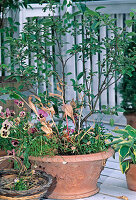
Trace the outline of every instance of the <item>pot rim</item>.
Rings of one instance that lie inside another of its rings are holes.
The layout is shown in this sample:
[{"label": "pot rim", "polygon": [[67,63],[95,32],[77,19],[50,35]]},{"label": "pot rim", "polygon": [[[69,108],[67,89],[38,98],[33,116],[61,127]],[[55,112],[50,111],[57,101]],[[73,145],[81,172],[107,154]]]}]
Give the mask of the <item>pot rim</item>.
[{"label": "pot rim", "polygon": [[60,156],[56,156],[48,157],[50,156],[38,157],[31,156],[28,158],[32,161],[47,162],[64,162],[62,163],[66,162],[65,165],[68,162],[76,162],[93,161],[102,160],[106,159],[110,157],[114,154],[114,150],[111,147],[106,150],[102,152],[94,153],[90,154],[78,155],[70,155]]}]

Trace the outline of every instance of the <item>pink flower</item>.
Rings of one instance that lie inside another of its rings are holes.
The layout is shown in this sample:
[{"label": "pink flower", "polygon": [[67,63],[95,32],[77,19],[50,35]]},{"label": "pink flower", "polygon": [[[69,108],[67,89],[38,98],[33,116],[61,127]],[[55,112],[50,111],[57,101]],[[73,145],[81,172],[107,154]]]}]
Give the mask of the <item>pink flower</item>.
[{"label": "pink flower", "polygon": [[5,114],[6,118],[9,118],[11,116],[9,108],[7,108]]},{"label": "pink flower", "polygon": [[15,149],[10,150],[12,151],[8,150],[7,149],[7,154],[10,155],[16,156],[15,155]]},{"label": "pink flower", "polygon": [[5,119],[5,115],[2,111],[0,114],[0,118]]},{"label": "pink flower", "polygon": [[28,133],[29,134],[35,134],[33,133],[38,132],[38,131],[35,127],[33,128],[29,128]]},{"label": "pink flower", "polygon": [[19,114],[20,117],[23,118],[26,116],[26,112],[25,111],[21,111]]},{"label": "pink flower", "polygon": [[23,101],[15,100],[14,99],[14,103],[20,108],[22,108],[24,106],[24,102]]},{"label": "pink flower", "polygon": [[40,120],[42,118],[46,118],[48,116],[47,112],[44,111],[40,109],[38,111],[39,116]]},{"label": "pink flower", "polygon": [[10,110],[10,114],[12,118],[13,117],[15,116],[15,111],[14,110]]},{"label": "pink flower", "polygon": [[70,133],[73,134],[75,130],[73,129],[69,129]]},{"label": "pink flower", "polygon": [[19,143],[19,141],[17,140],[12,140],[11,144],[15,147],[17,147]]},{"label": "pink flower", "polygon": [[14,100],[14,102],[17,106],[19,104],[19,100]]},{"label": "pink flower", "polygon": [[2,128],[6,130],[10,129],[11,126],[13,126],[13,122],[12,121],[8,121],[7,118],[2,124]]}]

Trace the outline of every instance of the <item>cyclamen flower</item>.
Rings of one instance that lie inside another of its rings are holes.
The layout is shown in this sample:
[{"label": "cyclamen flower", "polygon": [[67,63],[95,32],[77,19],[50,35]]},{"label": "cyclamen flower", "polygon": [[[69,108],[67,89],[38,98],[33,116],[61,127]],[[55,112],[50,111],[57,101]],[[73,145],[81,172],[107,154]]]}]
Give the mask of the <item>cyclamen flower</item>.
[{"label": "cyclamen flower", "polygon": [[2,138],[8,138],[8,137],[10,133],[10,131],[8,130],[3,129],[3,126],[0,131],[0,134]]},{"label": "cyclamen flower", "polygon": [[11,155],[15,156],[15,149],[10,150],[12,151],[8,150],[7,151],[8,156]]},{"label": "cyclamen flower", "polygon": [[23,101],[15,100],[14,99],[14,103],[20,108],[22,108],[24,106],[24,102]]},{"label": "cyclamen flower", "polygon": [[7,118],[2,124],[2,128],[6,130],[11,129],[9,128],[13,126],[13,122],[12,121],[8,121]]},{"label": "cyclamen flower", "polygon": [[40,119],[45,118],[48,116],[47,112],[44,111],[40,109],[38,111],[39,117]]},{"label": "cyclamen flower", "polygon": [[12,140],[11,144],[15,147],[17,147],[19,143],[19,141],[17,140]]},{"label": "cyclamen flower", "polygon": [[9,108],[7,108],[5,112],[6,119],[7,117],[8,119],[11,115]]},{"label": "cyclamen flower", "polygon": [[23,118],[26,116],[26,112],[25,111],[21,111],[19,114],[20,117]]}]

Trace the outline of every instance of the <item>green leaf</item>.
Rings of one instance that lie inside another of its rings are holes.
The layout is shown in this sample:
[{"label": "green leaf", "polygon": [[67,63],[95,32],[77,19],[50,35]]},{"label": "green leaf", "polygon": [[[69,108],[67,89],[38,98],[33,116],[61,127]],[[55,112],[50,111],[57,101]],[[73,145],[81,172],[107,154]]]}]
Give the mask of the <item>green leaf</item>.
[{"label": "green leaf", "polygon": [[14,99],[20,99],[19,95],[18,95],[14,93],[13,93],[9,95],[11,96],[10,97]]},{"label": "green leaf", "polygon": [[15,79],[18,81],[16,82],[20,82],[21,81],[21,77],[20,76],[16,76]]},{"label": "green leaf", "polygon": [[6,101],[4,99],[0,99],[1,102],[5,104],[6,104]]},{"label": "green leaf", "polygon": [[106,105],[102,105],[101,107],[102,109],[106,109]]},{"label": "green leaf", "polygon": [[127,33],[127,36],[136,36],[136,33],[134,32],[129,32],[131,33]]},{"label": "green leaf", "polygon": [[97,17],[99,16],[99,13],[92,10],[90,10],[87,6],[85,14],[88,15],[89,15]]},{"label": "green leaf", "polygon": [[122,108],[117,108],[117,112],[123,112],[126,111]]},{"label": "green leaf", "polygon": [[8,17],[8,21],[12,26],[13,22],[13,19],[10,17]]},{"label": "green leaf", "polygon": [[136,129],[135,129],[129,125],[127,125],[125,129],[126,131],[127,129],[128,133],[131,137],[135,137],[136,139]]},{"label": "green leaf", "polygon": [[20,90],[22,90],[24,87],[24,85],[21,85],[17,88]]},{"label": "green leaf", "polygon": [[122,146],[119,151],[119,155],[124,159],[128,156],[130,149],[130,147],[128,146]]},{"label": "green leaf", "polygon": [[114,126],[114,119],[111,118],[110,121],[110,125],[113,126]]},{"label": "green leaf", "polygon": [[123,129],[119,129],[117,130],[113,130],[113,132],[121,134],[124,134],[122,135],[128,137],[129,135],[127,130]]},{"label": "green leaf", "polygon": [[70,79],[72,82],[74,86],[75,84],[76,83],[74,79]]},{"label": "green leaf", "polygon": [[81,3],[79,4],[77,4],[78,9],[84,14],[87,8],[85,4]]},{"label": "green leaf", "polygon": [[120,143],[122,140],[122,139],[117,138],[115,139],[111,142],[109,144],[111,145]]},{"label": "green leaf", "polygon": [[96,7],[95,11],[99,10],[103,8],[107,8],[104,6],[98,6],[100,7]]},{"label": "green leaf", "polygon": [[66,74],[67,76],[72,74],[73,73],[69,72]]},{"label": "green leaf", "polygon": [[134,15],[134,12],[130,12],[130,16],[131,18],[134,17],[135,13]]},{"label": "green leaf", "polygon": [[134,22],[134,20],[126,20],[125,22],[128,27],[131,27]]},{"label": "green leaf", "polygon": [[54,44],[54,42],[46,42],[46,46],[53,46]]},{"label": "green leaf", "polygon": [[84,72],[80,72],[77,77],[77,80],[81,80],[80,79],[84,74]]},{"label": "green leaf", "polygon": [[81,12],[82,11],[78,11],[74,13],[69,15],[68,18],[69,19],[71,19],[76,16],[80,14]]},{"label": "green leaf", "polygon": [[120,162],[120,168],[122,172],[123,173],[127,172],[125,171],[129,169],[129,161],[127,160],[123,162]]}]

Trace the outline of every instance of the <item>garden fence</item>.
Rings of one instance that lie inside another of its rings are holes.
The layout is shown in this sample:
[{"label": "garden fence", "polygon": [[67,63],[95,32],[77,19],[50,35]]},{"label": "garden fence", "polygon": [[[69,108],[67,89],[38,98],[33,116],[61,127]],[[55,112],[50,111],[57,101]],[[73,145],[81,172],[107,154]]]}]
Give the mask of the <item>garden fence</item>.
[{"label": "garden fence", "polygon": [[[96,1],[84,2],[91,10],[95,10],[95,8],[99,6],[103,6],[106,8],[102,8],[100,12],[110,14],[112,18],[116,18],[117,20],[116,22],[118,26],[122,27],[126,26],[124,22],[125,20],[130,18],[129,14],[132,9],[136,9],[136,1],[134,0],[122,0],[114,1],[116,0],[110,1]],[[23,29],[24,23],[29,19],[33,17],[47,17],[49,13],[49,9],[45,12],[43,12],[44,4],[43,5],[35,4],[31,4],[32,9],[28,7],[27,9],[23,8],[20,11],[18,16],[19,18],[20,28],[19,26],[19,31],[20,33]],[[98,103],[97,108],[101,109],[101,105],[108,105],[111,107],[115,106],[120,104],[121,99],[118,92],[118,87],[117,83],[109,87],[101,96]],[[77,75],[82,71],[83,71],[83,65],[78,58],[78,56],[75,56],[70,59],[69,60],[67,64],[67,72],[72,72],[72,75],[69,76],[69,80],[71,78],[76,78]],[[106,52],[104,50],[103,52],[95,55],[91,57],[90,58],[85,64],[89,66],[88,71],[91,70],[95,71],[98,70],[98,61],[100,61],[104,57]],[[72,36],[67,34],[65,39],[67,43],[65,48],[68,49],[74,44],[81,43],[83,38],[82,35],[78,35],[75,37]],[[103,28],[100,28],[100,41],[101,41],[103,37],[107,36],[114,37],[108,30],[109,29],[105,27],[101,27]],[[96,76],[93,81],[92,88],[93,86],[94,95],[97,91],[98,87],[98,81],[99,77],[97,76]],[[76,95],[74,91],[73,92],[72,87],[68,87],[67,91],[69,99],[72,99]],[[76,3],[72,3],[72,7],[66,8],[70,13],[74,13],[77,9]],[[9,74],[5,70],[5,72],[0,71],[0,76]],[[61,14],[57,8],[56,9],[55,15],[58,16]],[[6,62],[6,63],[10,62],[10,58],[9,60],[2,60],[2,56],[0,56],[1,58],[1,62]],[[53,91],[54,89],[53,78],[52,81],[52,85],[51,90]],[[57,69],[59,72],[59,70],[61,66],[58,64]],[[44,85],[43,87],[44,91],[46,89],[46,85]],[[82,21],[82,17],[80,14],[79,16],[78,16]],[[68,81],[68,86],[72,83]],[[80,82],[83,82],[83,79],[80,79]]]}]

